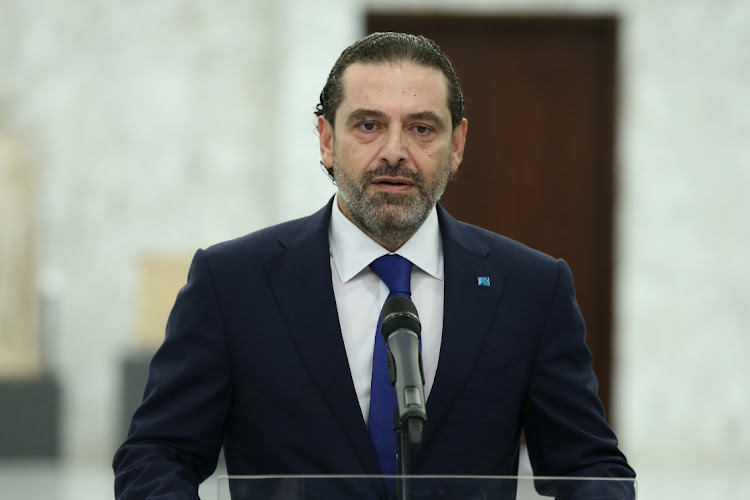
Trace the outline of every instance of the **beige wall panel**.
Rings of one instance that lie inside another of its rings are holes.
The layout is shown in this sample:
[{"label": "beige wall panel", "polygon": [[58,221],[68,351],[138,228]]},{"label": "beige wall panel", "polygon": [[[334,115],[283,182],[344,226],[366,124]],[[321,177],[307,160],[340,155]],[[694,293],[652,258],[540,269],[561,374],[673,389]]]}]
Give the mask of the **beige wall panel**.
[{"label": "beige wall panel", "polygon": [[34,182],[29,163],[25,160],[21,144],[0,130],[0,378],[11,378],[32,376],[40,372],[40,358],[37,332],[35,326],[35,294],[34,211]]},{"label": "beige wall panel", "polygon": [[153,254],[144,256],[140,259],[139,274],[138,303],[138,314],[136,324],[136,342],[138,348],[146,350],[154,350],[160,345],[164,337],[166,322],[178,292],[186,282],[191,256],[187,254],[182,255]]}]

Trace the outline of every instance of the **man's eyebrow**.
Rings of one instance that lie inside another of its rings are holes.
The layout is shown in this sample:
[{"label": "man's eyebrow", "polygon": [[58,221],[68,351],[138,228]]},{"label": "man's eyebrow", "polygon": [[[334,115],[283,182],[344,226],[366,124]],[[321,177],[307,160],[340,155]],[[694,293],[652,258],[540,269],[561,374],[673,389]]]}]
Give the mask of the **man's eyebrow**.
[{"label": "man's eyebrow", "polygon": [[437,128],[443,129],[447,128],[447,124],[435,113],[432,111],[423,111],[421,112],[413,113],[408,115],[407,118],[411,121],[415,120],[432,122]]},{"label": "man's eyebrow", "polygon": [[376,110],[360,108],[353,111],[349,114],[347,118],[346,123],[350,125],[363,120],[377,119],[378,120],[385,120],[387,116],[383,112]]},{"label": "man's eyebrow", "polygon": [[[383,121],[387,119],[385,112],[371,109],[360,108],[351,112],[347,118],[346,122],[349,126],[359,121],[372,120],[379,120]],[[408,121],[425,121],[430,122],[440,129],[446,129],[447,125],[444,120],[439,117],[434,111],[422,111],[420,112],[412,113],[406,116]]]}]

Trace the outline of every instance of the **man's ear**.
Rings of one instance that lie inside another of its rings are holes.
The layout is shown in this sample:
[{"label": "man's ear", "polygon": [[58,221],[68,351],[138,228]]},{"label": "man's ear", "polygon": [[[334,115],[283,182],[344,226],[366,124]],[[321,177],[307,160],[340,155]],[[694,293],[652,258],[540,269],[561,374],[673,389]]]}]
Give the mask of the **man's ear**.
[{"label": "man's ear", "polygon": [[450,169],[452,173],[456,172],[463,158],[464,151],[468,127],[468,122],[466,118],[464,118],[459,125],[454,128],[452,140],[452,160]]},{"label": "man's ear", "polygon": [[318,116],[318,128],[320,148],[321,158],[323,165],[328,168],[333,168],[333,127],[327,119],[322,116]]}]

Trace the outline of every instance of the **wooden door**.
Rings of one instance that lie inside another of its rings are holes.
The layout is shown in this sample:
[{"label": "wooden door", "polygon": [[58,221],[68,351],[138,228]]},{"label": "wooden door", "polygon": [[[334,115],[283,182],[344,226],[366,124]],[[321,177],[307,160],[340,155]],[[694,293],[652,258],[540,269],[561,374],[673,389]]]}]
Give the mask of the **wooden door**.
[{"label": "wooden door", "polygon": [[449,186],[442,203],[455,217],[508,236],[567,261],[573,271],[579,303],[587,323],[587,342],[594,355],[594,368],[600,381],[600,397],[607,408],[610,401],[611,348],[613,161],[616,61],[616,18],[606,17],[467,17],[370,14],[367,19],[367,32],[394,31],[422,34],[435,40],[452,60],[462,82],[469,128],[466,153],[456,181]]}]

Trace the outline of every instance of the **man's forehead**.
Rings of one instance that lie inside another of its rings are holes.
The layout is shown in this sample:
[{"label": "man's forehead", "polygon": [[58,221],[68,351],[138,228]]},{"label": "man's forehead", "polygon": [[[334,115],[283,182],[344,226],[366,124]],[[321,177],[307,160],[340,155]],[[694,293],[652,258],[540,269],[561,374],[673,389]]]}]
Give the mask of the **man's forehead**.
[{"label": "man's forehead", "polygon": [[448,80],[439,68],[417,64],[406,60],[398,60],[374,63],[355,62],[348,66],[342,74],[342,104],[347,101],[347,97],[369,95],[368,91],[372,89],[379,84],[390,83],[394,72],[404,71],[418,76],[424,86],[430,89],[431,96],[435,97],[437,101],[445,104],[445,111],[450,113],[448,102]]}]

